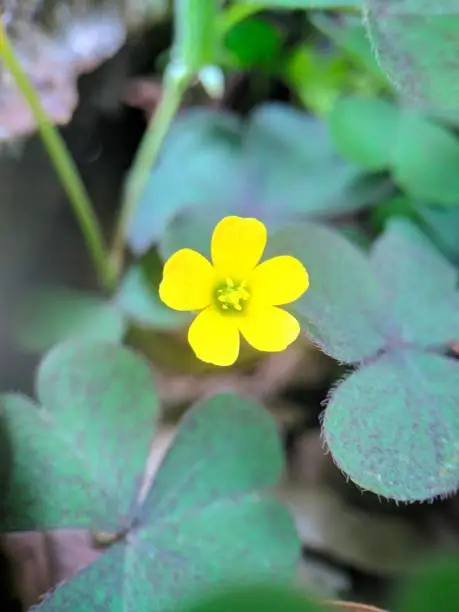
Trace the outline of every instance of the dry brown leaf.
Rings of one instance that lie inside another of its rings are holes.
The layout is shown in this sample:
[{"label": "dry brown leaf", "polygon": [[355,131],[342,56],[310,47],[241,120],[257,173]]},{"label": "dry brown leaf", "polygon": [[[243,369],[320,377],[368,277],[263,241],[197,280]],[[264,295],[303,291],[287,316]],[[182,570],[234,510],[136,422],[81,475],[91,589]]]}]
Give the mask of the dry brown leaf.
[{"label": "dry brown leaf", "polygon": [[[17,2],[11,0],[3,11],[8,34],[23,69],[33,84],[52,123],[59,125],[66,124],[71,118],[78,102],[77,80],[80,75],[91,71],[116,54],[123,45],[129,32],[147,24],[149,19],[153,20],[164,17],[167,7],[166,0],[157,0],[145,4],[123,0],[116,2],[90,1],[73,1],[63,4],[57,0],[48,2]],[[0,66],[0,142],[30,134],[36,127],[34,118],[8,71]]]}]

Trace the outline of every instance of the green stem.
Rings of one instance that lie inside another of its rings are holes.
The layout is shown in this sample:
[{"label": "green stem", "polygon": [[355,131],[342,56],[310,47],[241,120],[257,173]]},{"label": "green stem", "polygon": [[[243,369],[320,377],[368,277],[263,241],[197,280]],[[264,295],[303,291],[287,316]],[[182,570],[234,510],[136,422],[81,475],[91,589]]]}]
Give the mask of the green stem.
[{"label": "green stem", "polygon": [[108,253],[103,237],[102,231],[92,205],[91,201],[82,181],[78,170],[59,132],[49,120],[42,106],[40,99],[28,77],[23,70],[9,41],[5,30],[3,22],[0,18],[0,58],[12,75],[19,90],[28,104],[36,121],[38,130],[55,170],[58,175],[81,228],[87,247],[92,259],[101,285],[109,291],[113,288],[114,278],[109,264]]},{"label": "green stem", "polygon": [[164,81],[164,87],[160,101],[150,121],[145,135],[137,152],[133,165],[126,183],[125,197],[114,239],[111,256],[114,273],[119,276],[123,263],[124,245],[126,231],[135,211],[136,206],[144,190],[150,174],[168,130],[180,106],[184,94],[192,77],[183,74],[181,78],[172,74],[166,74]]}]

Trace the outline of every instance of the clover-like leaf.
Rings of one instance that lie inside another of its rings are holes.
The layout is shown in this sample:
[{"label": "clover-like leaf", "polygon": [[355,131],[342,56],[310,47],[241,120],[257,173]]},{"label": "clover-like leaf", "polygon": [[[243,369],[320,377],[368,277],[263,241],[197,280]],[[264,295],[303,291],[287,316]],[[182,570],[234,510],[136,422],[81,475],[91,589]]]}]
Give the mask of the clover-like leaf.
[{"label": "clover-like leaf", "polygon": [[385,345],[385,330],[388,325],[388,320],[382,299],[380,288],[366,255],[362,252],[339,232],[315,223],[305,223],[287,226],[276,232],[268,242],[266,257],[281,254],[291,254],[303,262],[309,271],[310,283],[308,291],[291,308],[301,319],[304,327],[324,351],[341,361],[350,362],[358,362],[377,353]]},{"label": "clover-like leaf", "polygon": [[151,269],[146,270],[141,264],[134,264],[127,272],[118,289],[114,299],[116,305],[130,320],[144,327],[159,329],[173,329],[185,324],[190,320],[188,314],[178,312],[166,307],[159,297],[158,291],[159,281],[159,275],[150,275]]},{"label": "clover-like leaf", "polygon": [[411,572],[406,583],[397,589],[397,597],[393,598],[395,602],[392,608],[395,612],[433,612],[449,612],[455,609],[459,596],[459,583],[457,579],[459,572],[459,557],[455,555],[442,555],[425,562]]},{"label": "clover-like leaf", "polygon": [[115,545],[104,555],[54,592],[38,609],[48,612],[70,609],[74,612],[84,612],[88,609],[133,612],[147,609],[156,612],[172,612],[205,593],[207,589],[242,581],[273,580],[281,582],[293,576],[300,552],[300,545],[291,516],[277,500],[263,497],[260,492],[276,482],[282,471],[282,449],[275,424],[271,417],[254,402],[229,394],[223,394],[209,399],[193,407],[180,424],[177,436],[165,457],[143,503],[138,510],[134,528],[125,541]]},{"label": "clover-like leaf", "polygon": [[422,202],[416,202],[413,207],[422,224],[422,227],[441,251],[455,263],[459,263],[459,242],[458,238],[459,218],[459,207],[434,206],[426,204]]},{"label": "clover-like leaf", "polygon": [[[240,143],[240,123],[235,115],[200,109],[192,109],[181,114],[171,127],[162,148],[160,162],[153,169],[128,230],[127,238],[132,249],[137,255],[144,254],[163,234],[170,220],[183,208],[225,201],[229,195],[226,182],[222,192],[222,178],[238,173],[240,169],[239,151]],[[180,180],[176,179],[179,170]]]},{"label": "clover-like leaf", "polygon": [[398,342],[432,345],[445,343],[459,337],[459,295],[457,291],[458,274],[454,267],[416,226],[408,221],[394,218],[387,225],[386,231],[374,244],[371,257],[372,266],[381,284],[388,305],[396,320],[397,330],[394,329],[394,336],[399,336]]},{"label": "clover-like leaf", "polygon": [[[213,206],[220,218],[228,214],[255,216],[271,226],[299,216],[334,214],[351,210],[365,205],[375,197],[375,185],[362,180],[362,171],[338,155],[325,125],[306,114],[279,103],[270,103],[259,107],[245,123],[231,114],[212,111],[186,111],[173,128],[167,140],[161,161],[153,170],[148,184],[128,232],[129,244],[136,254],[143,254],[162,237],[169,222],[180,212],[191,207],[197,207],[197,214],[202,213],[201,207]],[[179,167],[180,181],[176,180]]]},{"label": "clover-like leaf", "polygon": [[331,132],[340,151],[348,159],[373,171],[386,169],[390,163],[395,143],[399,113],[396,106],[383,99],[354,96],[341,99],[336,102],[329,117]]},{"label": "clover-like leaf", "polygon": [[[420,114],[405,109],[400,112],[397,134],[397,138],[392,160],[394,175],[398,183],[415,198],[430,200],[433,203],[457,205],[459,201],[459,178],[457,174],[457,167],[459,163],[459,139],[445,128],[438,124],[428,120]],[[427,152],[434,150],[435,157]]]},{"label": "clover-like leaf", "polygon": [[[387,100],[357,96],[351,96],[340,100],[335,105],[329,117],[330,128],[338,149],[346,158],[353,162],[371,170],[391,170],[395,179],[412,197],[436,203],[456,205],[459,201],[459,180],[456,170],[459,163],[459,139],[444,127],[415,111],[397,106]],[[430,154],[431,150],[435,150],[435,157]]]},{"label": "clover-like leaf", "polygon": [[73,342],[57,346],[43,359],[38,372],[36,386],[39,405],[22,395],[8,394],[0,396],[1,418],[11,443],[13,458],[8,491],[2,500],[1,531],[71,527],[94,527],[108,531],[122,528],[121,521],[126,520],[142,476],[153,434],[158,402],[151,371],[147,362],[127,349],[111,343]]},{"label": "clover-like leaf", "polygon": [[[180,211],[171,221],[167,230],[161,238],[158,247],[158,251],[164,262],[175,252],[182,248],[190,248],[196,250],[209,258],[211,257],[210,247],[212,234],[217,224],[225,215],[225,211],[212,205],[205,205]],[[226,212],[231,212],[229,207]]]},{"label": "clover-like leaf", "polygon": [[327,444],[337,465],[358,485],[379,495],[401,501],[419,501],[454,492],[459,486],[459,364],[442,356],[406,349],[391,351],[352,374],[333,391],[324,415],[323,432]]},{"label": "clover-like leaf", "polygon": [[336,19],[334,15],[330,15],[324,12],[316,11],[309,16],[309,20],[315,28],[316,28],[331,40],[337,47],[341,49],[359,66],[365,69],[365,72],[372,77],[372,81],[379,84],[382,89],[389,89],[389,82],[379,65],[375,57],[365,26],[362,22],[361,16],[346,15],[344,14],[340,15],[340,19]]},{"label": "clover-like leaf", "polygon": [[121,341],[125,331],[125,323],[122,313],[111,303],[107,299],[66,287],[49,287],[35,291],[28,295],[18,310],[16,321],[16,337],[21,346],[27,351],[38,353],[51,349],[55,344],[74,338],[80,339],[84,337],[93,340]]},{"label": "clover-like leaf", "polygon": [[459,8],[455,0],[371,0],[364,0],[366,11],[366,22],[383,69],[404,95],[413,103],[424,108],[456,116],[459,100],[459,89],[455,62],[459,52]]}]

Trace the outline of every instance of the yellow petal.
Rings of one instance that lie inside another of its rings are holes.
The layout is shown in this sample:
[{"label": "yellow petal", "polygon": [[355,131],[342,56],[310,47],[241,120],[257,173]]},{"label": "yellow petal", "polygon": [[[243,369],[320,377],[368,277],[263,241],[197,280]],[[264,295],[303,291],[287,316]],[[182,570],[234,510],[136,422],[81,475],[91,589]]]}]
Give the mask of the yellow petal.
[{"label": "yellow petal", "polygon": [[300,332],[300,325],[294,316],[288,312],[280,308],[273,306],[264,306],[266,307],[251,308],[247,315],[238,319],[239,328],[246,341],[256,349],[260,351],[273,352],[278,352],[287,348],[290,344],[296,340]]},{"label": "yellow petal", "polygon": [[255,268],[262,256],[267,240],[267,231],[265,225],[260,221],[254,218],[245,218],[230,216],[223,219],[218,223],[213,233],[211,244],[212,260],[217,274],[222,277],[229,277],[240,281]]},{"label": "yellow petal", "polygon": [[190,249],[181,249],[172,255],[165,264],[163,271],[163,277],[159,287],[159,294],[162,301],[171,308],[181,311],[199,310],[207,307],[211,301],[214,278],[213,268],[208,260],[202,254]]},{"label": "yellow petal", "polygon": [[296,300],[306,291],[309,285],[309,278],[307,270],[299,260],[290,256],[279,256],[270,259],[258,265],[249,278],[248,283],[253,298],[258,302],[262,302],[266,305],[280,305],[287,304]]},{"label": "yellow petal", "polygon": [[239,352],[240,338],[238,329],[235,317],[225,316],[212,308],[208,308],[197,316],[191,325],[188,332],[188,340],[193,350],[198,358],[207,363],[219,366],[230,366],[237,360]]}]

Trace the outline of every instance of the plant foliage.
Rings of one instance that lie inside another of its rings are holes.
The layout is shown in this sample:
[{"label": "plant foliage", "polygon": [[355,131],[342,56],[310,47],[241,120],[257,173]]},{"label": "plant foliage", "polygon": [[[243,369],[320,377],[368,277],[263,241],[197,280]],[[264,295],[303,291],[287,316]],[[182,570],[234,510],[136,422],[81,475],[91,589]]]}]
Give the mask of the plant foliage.
[{"label": "plant foliage", "polygon": [[39,368],[36,381],[37,403],[19,393],[1,396],[3,435],[10,450],[9,472],[4,487],[1,521],[3,531],[81,527],[112,534],[116,541],[95,562],[55,590],[38,608],[44,610],[173,610],[209,587],[244,579],[272,578],[281,581],[291,577],[299,555],[299,544],[292,519],[283,505],[258,493],[275,483],[282,471],[282,451],[275,423],[255,402],[224,393],[197,404],[186,414],[153,482],[148,481],[143,496],[139,494],[159,406],[149,365],[129,349],[105,342],[73,342],[59,345],[46,355]]},{"label": "plant foliage", "polygon": [[457,490],[459,423],[457,405],[459,401],[459,364],[443,355],[446,343],[456,337],[459,326],[459,301],[456,270],[408,220],[393,219],[367,256],[335,231],[316,224],[283,228],[274,238],[272,248],[288,252],[309,264],[311,288],[294,306],[295,314],[302,317],[311,336],[322,349],[340,361],[356,364],[357,369],[332,391],[323,421],[324,438],[337,464],[359,485],[383,496],[403,501],[419,501]]},{"label": "plant foliage", "polygon": [[396,86],[411,103],[428,111],[442,114],[451,117],[457,118],[459,105],[459,89],[457,85],[457,68],[455,63],[459,48],[459,8],[455,0],[439,0],[435,3],[428,0],[364,0],[366,11],[366,22],[382,67]]},{"label": "plant foliage", "polygon": [[[179,213],[187,215],[187,227],[191,209],[196,208],[196,215],[206,218],[204,224],[208,231],[226,214],[258,217],[271,227],[299,217],[342,213],[361,207],[372,194],[371,186],[361,184],[362,173],[360,168],[346,161],[337,153],[325,125],[301,112],[279,103],[268,103],[258,108],[247,121],[242,121],[232,114],[201,109],[185,111],[172,128],[165,143],[161,164],[154,168],[130,228],[128,238],[131,247],[136,254],[143,254],[160,240],[180,242],[179,248],[189,245],[182,235],[175,239],[174,225],[170,231],[168,225]],[[187,233],[193,238],[197,232],[193,229]],[[178,167],[181,179],[177,182]]]}]

